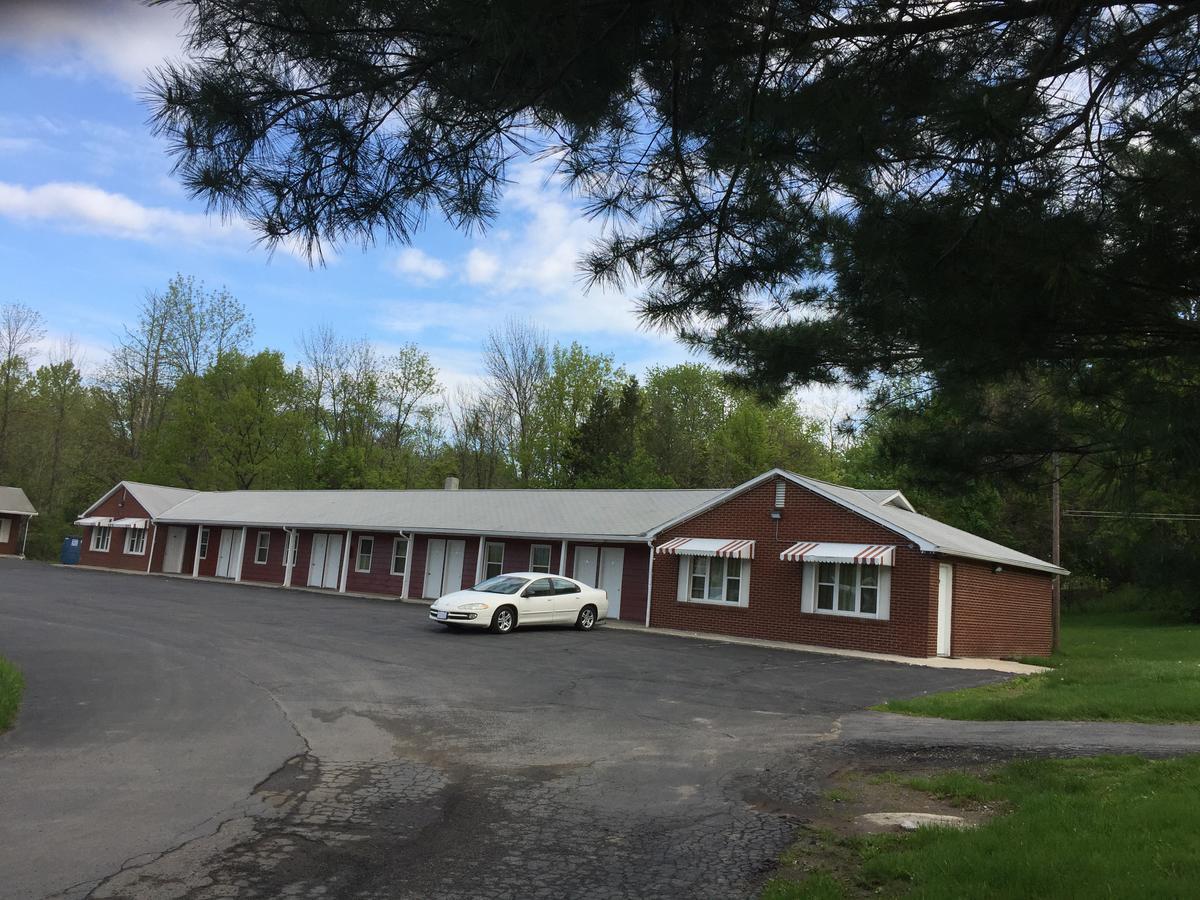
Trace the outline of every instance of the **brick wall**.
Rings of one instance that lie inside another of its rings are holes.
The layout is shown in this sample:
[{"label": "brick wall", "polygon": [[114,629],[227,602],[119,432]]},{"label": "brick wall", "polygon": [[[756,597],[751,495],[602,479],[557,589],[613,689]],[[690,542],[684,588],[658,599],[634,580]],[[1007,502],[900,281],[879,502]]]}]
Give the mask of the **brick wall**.
[{"label": "brick wall", "polygon": [[[92,551],[91,546],[93,527],[84,527],[80,561],[82,565],[146,572],[148,559],[146,554],[137,555],[124,553],[126,528],[112,528],[108,552]],[[115,518],[149,518],[149,514],[125,488],[121,487],[88,515]],[[152,527],[147,532],[145,551],[149,554]]]},{"label": "brick wall", "polygon": [[1024,655],[1047,656],[1051,653],[1052,631],[1052,579],[1044,574],[1006,568],[996,574],[992,565],[964,559],[951,559],[954,568],[951,625],[952,656],[1008,657]]},{"label": "brick wall", "polygon": [[[394,540],[406,541],[404,537],[393,532],[354,532],[347,581],[347,591],[402,597],[404,575],[391,575],[391,566]],[[356,565],[360,538],[365,536],[374,538],[374,543],[369,572],[357,572]]]},{"label": "brick wall", "polygon": [[[746,608],[683,603],[676,600],[680,557],[656,555],[651,625],[922,657],[936,655],[938,557],[920,552],[908,539],[788,481],[779,526],[768,515],[774,507],[775,483],[772,479],[658,536],[657,545],[676,537],[719,538],[750,538],[756,540],[756,555],[751,567],[749,603]],[[1008,656],[1049,652],[1049,575],[1012,569],[995,575],[990,565],[952,559],[955,569],[952,615],[952,654],[964,656]],[[801,612],[803,565],[779,561],[780,552],[800,540],[889,544],[897,547],[891,575],[890,616],[885,620]]]},{"label": "brick wall", "polygon": [[0,541],[0,555],[19,555],[22,547],[22,536],[26,526],[27,517],[12,515],[0,515],[0,520],[7,520],[9,524],[9,536],[7,541]]}]

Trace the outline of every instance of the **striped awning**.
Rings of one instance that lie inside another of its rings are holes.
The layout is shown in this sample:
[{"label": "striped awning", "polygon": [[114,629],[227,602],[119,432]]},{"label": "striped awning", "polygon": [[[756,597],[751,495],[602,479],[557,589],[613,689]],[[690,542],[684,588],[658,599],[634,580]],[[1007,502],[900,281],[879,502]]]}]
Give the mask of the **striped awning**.
[{"label": "striped awning", "polygon": [[101,526],[107,526],[111,524],[113,520],[109,517],[91,516],[77,519],[74,524],[78,526],[90,527]]},{"label": "striped awning", "polygon": [[744,539],[708,539],[683,537],[670,540],[656,548],[658,554],[669,554],[750,559],[754,558],[755,541]]},{"label": "striped awning", "polygon": [[782,561],[870,564],[893,566],[895,546],[889,545],[877,545],[800,541],[779,554]]},{"label": "striped awning", "polygon": [[111,521],[111,527],[144,529],[148,527],[149,520],[145,518],[121,518]]}]

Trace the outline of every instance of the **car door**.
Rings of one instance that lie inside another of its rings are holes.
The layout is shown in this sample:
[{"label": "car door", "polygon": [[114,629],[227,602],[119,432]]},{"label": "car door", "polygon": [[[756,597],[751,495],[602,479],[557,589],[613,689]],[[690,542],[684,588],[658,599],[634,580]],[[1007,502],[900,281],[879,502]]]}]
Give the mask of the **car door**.
[{"label": "car door", "polygon": [[553,622],[572,625],[577,619],[582,603],[582,599],[580,586],[574,582],[560,577],[552,577],[551,582],[555,592],[553,607]]},{"label": "car door", "polygon": [[522,593],[518,614],[519,622],[526,624],[546,624],[554,621],[554,606],[556,597],[550,577],[536,579],[528,584]]}]

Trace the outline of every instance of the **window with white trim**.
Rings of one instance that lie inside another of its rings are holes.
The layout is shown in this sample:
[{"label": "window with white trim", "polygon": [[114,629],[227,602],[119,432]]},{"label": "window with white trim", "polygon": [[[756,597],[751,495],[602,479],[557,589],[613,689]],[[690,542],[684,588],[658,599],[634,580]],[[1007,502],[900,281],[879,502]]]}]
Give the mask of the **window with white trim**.
[{"label": "window with white trim", "polygon": [[536,544],[531,546],[530,567],[530,571],[534,572],[549,573],[551,566],[551,545],[544,545]]},{"label": "window with white trim", "polygon": [[255,564],[262,565],[266,564],[268,560],[271,538],[271,533],[268,531],[258,531],[256,538]]},{"label": "window with white trim", "polygon": [[146,529],[138,528],[127,528],[125,536],[125,542],[124,553],[131,555],[144,555],[146,543]]},{"label": "window with white trim", "polygon": [[97,552],[108,552],[110,547],[111,531],[109,527],[103,526],[96,526],[92,528],[90,549]]},{"label": "window with white trim", "polygon": [[742,583],[746,564],[739,558],[692,556],[690,562],[688,600],[694,602],[726,603],[740,606],[743,602]]},{"label": "window with white trim", "polygon": [[[485,548],[484,580],[503,574],[503,565],[505,545],[500,542],[487,542]],[[548,571],[548,562],[547,569],[538,571]]]},{"label": "window with white trim", "polygon": [[880,614],[881,566],[865,564],[821,562],[817,564],[816,575],[817,579],[816,612],[876,617]]},{"label": "window with white trim", "polygon": [[368,573],[371,571],[373,555],[374,536],[359,536],[356,559],[355,572]]},{"label": "window with white trim", "polygon": [[199,547],[198,554],[200,560],[204,560],[207,556],[210,534],[210,529],[206,527],[201,527],[199,534]]},{"label": "window with white trim", "polygon": [[394,538],[390,572],[392,575],[401,576],[405,575],[407,559],[408,540],[401,536]]}]

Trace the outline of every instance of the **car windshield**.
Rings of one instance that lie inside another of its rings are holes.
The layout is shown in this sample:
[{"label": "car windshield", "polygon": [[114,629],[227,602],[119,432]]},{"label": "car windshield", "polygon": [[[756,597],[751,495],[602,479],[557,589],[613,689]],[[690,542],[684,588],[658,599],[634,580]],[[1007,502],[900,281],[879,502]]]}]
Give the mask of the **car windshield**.
[{"label": "car windshield", "polygon": [[500,575],[486,580],[472,588],[473,591],[503,594],[515,594],[519,591],[528,583],[528,579],[509,575]]}]

